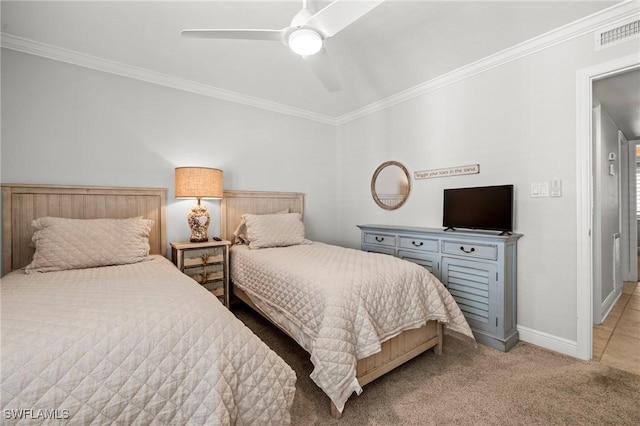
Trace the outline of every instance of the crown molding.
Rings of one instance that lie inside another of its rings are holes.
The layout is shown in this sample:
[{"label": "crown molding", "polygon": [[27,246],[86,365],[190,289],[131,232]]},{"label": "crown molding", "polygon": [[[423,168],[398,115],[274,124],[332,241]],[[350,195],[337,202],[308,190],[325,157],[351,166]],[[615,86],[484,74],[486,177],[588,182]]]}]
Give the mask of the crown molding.
[{"label": "crown molding", "polygon": [[1,41],[0,45],[4,48],[96,70],[164,86],[205,96],[267,110],[300,118],[319,122],[331,125],[336,125],[335,118],[321,114],[250,96],[185,79],[101,58],[39,42],[2,32],[0,36]]},{"label": "crown molding", "polygon": [[602,27],[624,21],[631,18],[640,16],[640,1],[634,0],[616,5],[579,20],[556,29],[457,69],[376,102],[337,117],[336,121],[338,125],[344,124],[439,89],[508,63],[585,35],[590,33]]},{"label": "crown molding", "polygon": [[447,86],[508,63],[587,34],[600,28],[640,16],[640,2],[636,0],[629,0],[504,50],[393,95],[337,117],[333,117],[243,94],[157,72],[112,61],[5,33],[0,33],[0,45],[4,48],[97,70],[210,97],[335,126],[347,123]]}]

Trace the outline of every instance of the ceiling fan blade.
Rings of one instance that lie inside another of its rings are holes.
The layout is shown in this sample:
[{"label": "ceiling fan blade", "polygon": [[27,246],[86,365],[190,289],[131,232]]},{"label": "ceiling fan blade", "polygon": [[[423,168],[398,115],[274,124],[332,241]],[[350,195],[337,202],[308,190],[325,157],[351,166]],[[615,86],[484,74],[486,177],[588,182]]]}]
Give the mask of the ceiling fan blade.
[{"label": "ceiling fan blade", "polygon": [[208,39],[240,39],[251,40],[284,41],[285,30],[272,30],[250,29],[188,29],[181,32],[182,37]]},{"label": "ceiling fan blade", "polygon": [[328,91],[333,92],[339,91],[343,88],[337,73],[329,56],[323,47],[319,52],[313,55],[302,57],[311,68],[315,74],[323,84]]},{"label": "ceiling fan blade", "polygon": [[321,31],[325,37],[330,37],[336,34],[346,27],[360,18],[383,2],[383,0],[336,0],[312,16],[305,26],[313,27]]}]

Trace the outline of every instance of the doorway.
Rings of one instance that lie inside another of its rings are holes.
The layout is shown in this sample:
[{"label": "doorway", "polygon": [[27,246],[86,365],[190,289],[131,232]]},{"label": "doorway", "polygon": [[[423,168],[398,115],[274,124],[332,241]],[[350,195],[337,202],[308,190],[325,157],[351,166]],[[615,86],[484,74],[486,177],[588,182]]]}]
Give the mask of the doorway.
[{"label": "doorway", "polygon": [[630,55],[619,59],[578,71],[577,76],[577,140],[576,171],[577,191],[576,195],[577,207],[577,290],[577,320],[576,357],[581,359],[590,360],[592,356],[592,339],[594,279],[594,264],[600,260],[594,257],[594,232],[600,232],[594,221],[593,203],[594,201],[593,168],[594,163],[592,105],[593,107],[593,82],[640,68],[640,60],[637,55]]}]

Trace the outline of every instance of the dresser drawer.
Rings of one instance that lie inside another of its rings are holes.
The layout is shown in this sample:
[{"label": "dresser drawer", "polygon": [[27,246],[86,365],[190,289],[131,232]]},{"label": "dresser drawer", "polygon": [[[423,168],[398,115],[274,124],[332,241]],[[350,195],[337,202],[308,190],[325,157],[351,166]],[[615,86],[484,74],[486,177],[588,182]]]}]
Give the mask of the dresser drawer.
[{"label": "dresser drawer", "polygon": [[393,247],[387,247],[379,245],[371,245],[363,244],[360,248],[364,251],[385,254],[395,256],[395,248]]},{"label": "dresser drawer", "polygon": [[183,273],[194,279],[197,282],[203,285],[211,282],[220,281],[224,281],[224,264],[220,263],[221,264],[216,264],[197,267],[190,267],[184,268]]},{"label": "dresser drawer", "polygon": [[438,239],[433,239],[423,238],[404,236],[399,236],[399,243],[398,247],[402,249],[409,249],[422,251],[433,252],[438,252]]},{"label": "dresser drawer", "polygon": [[207,247],[209,248],[192,249],[183,251],[183,265],[185,268],[189,267],[212,264],[224,262],[224,247]]},{"label": "dresser drawer", "polygon": [[384,246],[389,247],[395,247],[396,243],[396,236],[392,234],[375,233],[365,232],[363,237],[364,243],[372,245]]},{"label": "dresser drawer", "polygon": [[442,252],[446,254],[450,254],[463,257],[474,258],[479,258],[491,260],[497,260],[498,256],[498,245],[486,244],[470,243],[462,241],[456,241],[442,240]]}]

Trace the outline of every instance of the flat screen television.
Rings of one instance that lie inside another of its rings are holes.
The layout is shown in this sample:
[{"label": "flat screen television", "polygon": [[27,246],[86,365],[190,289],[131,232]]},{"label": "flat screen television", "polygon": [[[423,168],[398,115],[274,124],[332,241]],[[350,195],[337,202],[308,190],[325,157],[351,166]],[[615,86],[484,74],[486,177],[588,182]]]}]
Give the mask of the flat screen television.
[{"label": "flat screen television", "polygon": [[448,230],[459,228],[500,231],[505,234],[513,231],[514,185],[509,185],[444,189],[443,226]]}]

